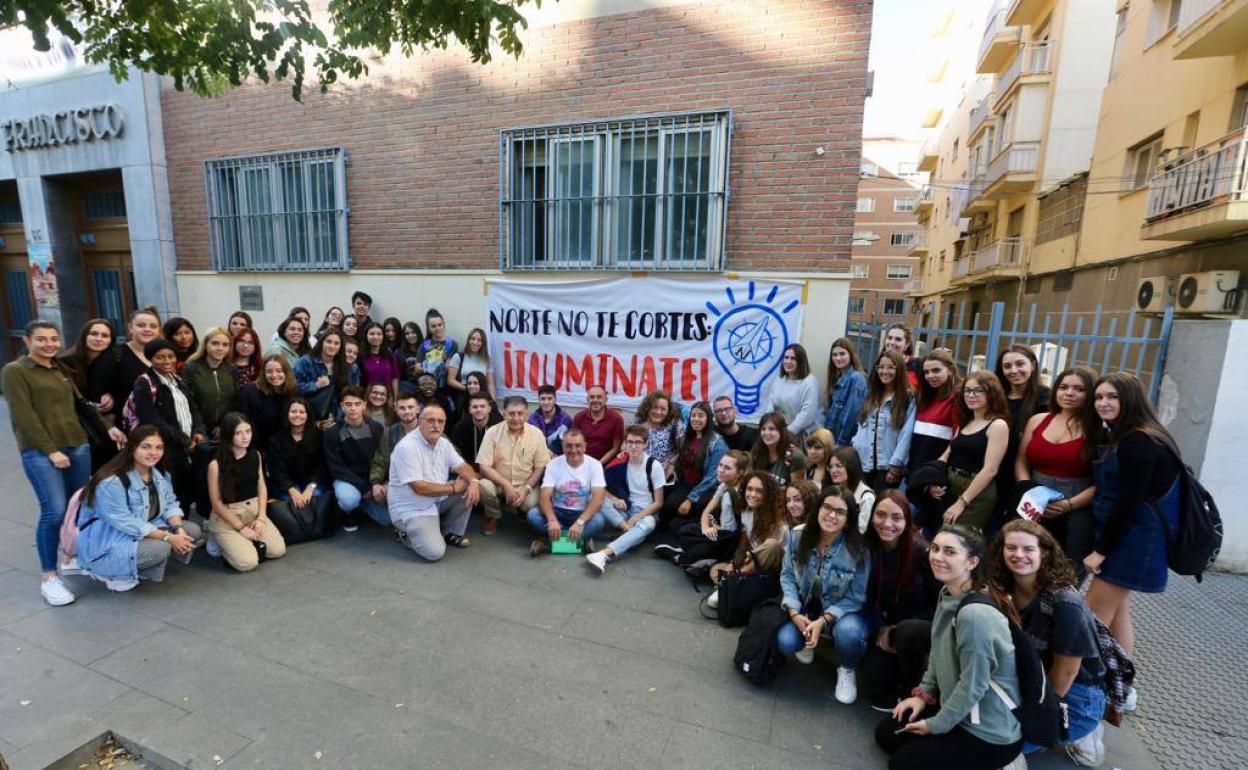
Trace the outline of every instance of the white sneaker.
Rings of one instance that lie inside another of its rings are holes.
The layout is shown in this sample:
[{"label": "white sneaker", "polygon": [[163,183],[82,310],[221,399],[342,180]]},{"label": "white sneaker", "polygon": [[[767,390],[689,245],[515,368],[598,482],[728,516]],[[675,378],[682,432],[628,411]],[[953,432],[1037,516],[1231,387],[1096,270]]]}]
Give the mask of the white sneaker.
[{"label": "white sneaker", "polygon": [[66,586],[59,576],[54,576],[43,581],[41,585],[41,593],[45,601],[52,606],[62,606],[67,605],[75,601],[76,597]]},{"label": "white sneaker", "polygon": [[586,554],[587,561],[598,571],[599,575],[605,574],[605,570],[608,562],[608,559],[605,553],[599,551]]},{"label": "white sneaker", "polygon": [[1100,722],[1092,732],[1082,738],[1067,745],[1066,750],[1068,756],[1075,764],[1086,767],[1097,767],[1104,761],[1105,749],[1103,741],[1104,731],[1104,722]]},{"label": "white sneaker", "polygon": [[708,608],[713,609],[718,609],[718,590],[714,590],[707,600],[707,604]]},{"label": "white sneaker", "polygon": [[86,574],[76,557],[71,557],[59,565],[58,571],[61,576],[80,576]]},{"label": "white sneaker", "polygon": [[853,704],[856,700],[857,696],[856,677],[854,670],[842,667],[838,667],[837,672],[837,677],[835,689],[835,697],[837,701],[843,704]]},{"label": "white sneaker", "polygon": [[104,581],[108,590],[115,592],[124,592],[132,590],[139,585],[139,581],[136,579],[117,580],[107,579]]},{"label": "white sneaker", "polygon": [[793,655],[798,662],[805,664],[809,664],[813,663],[814,657],[814,649],[810,648],[804,648]]},{"label": "white sneaker", "polygon": [[204,547],[208,555],[215,558],[219,558],[223,555],[221,549],[215,537],[209,536]]},{"label": "white sneaker", "polygon": [[1123,708],[1124,713],[1132,713],[1136,711],[1138,704],[1138,697],[1136,689],[1135,687],[1128,688],[1126,699]]}]

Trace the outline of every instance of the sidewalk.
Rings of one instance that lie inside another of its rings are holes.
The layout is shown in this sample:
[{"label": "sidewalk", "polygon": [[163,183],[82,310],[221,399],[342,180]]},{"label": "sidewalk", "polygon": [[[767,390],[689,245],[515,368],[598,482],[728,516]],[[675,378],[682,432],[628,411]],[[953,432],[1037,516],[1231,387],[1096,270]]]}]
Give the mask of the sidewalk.
[{"label": "sidewalk", "polygon": [[[578,557],[527,558],[528,533],[510,520],[493,539],[473,534],[475,545],[435,565],[423,564],[376,527],[301,546],[249,575],[235,575],[200,553],[191,567],[172,564],[164,584],[145,584],[129,594],[111,594],[89,580],[74,579],[80,599],[67,608],[48,608],[39,598],[33,538],[34,506],[0,404],[0,496],[14,503],[0,508],[0,751],[14,769],[40,768],[108,730],[150,749],[154,766],[247,768],[556,767],[796,767],[883,768],[870,732],[878,717],[864,702],[845,708],[832,698],[834,672],[824,660],[811,667],[788,664],[774,687],[757,689],[733,672],[730,663],[737,635],[699,617],[696,594],[678,571],[643,552],[631,554],[598,579]],[[1231,635],[1248,621],[1248,579],[1219,576],[1194,589],[1182,580],[1170,594],[1140,604],[1141,710],[1126,729],[1108,729],[1106,769],[1243,768],[1248,736],[1230,695],[1247,690],[1243,649]],[[1074,767],[1055,755],[1031,760],[1031,768]]]}]

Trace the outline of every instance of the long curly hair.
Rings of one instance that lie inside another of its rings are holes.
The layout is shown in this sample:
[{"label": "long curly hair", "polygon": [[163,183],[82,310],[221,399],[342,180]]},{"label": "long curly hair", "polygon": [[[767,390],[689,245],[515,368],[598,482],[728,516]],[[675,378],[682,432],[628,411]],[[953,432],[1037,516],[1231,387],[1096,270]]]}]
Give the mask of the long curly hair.
[{"label": "long curly hair", "polygon": [[909,384],[905,358],[899,353],[885,349],[877,358],[868,376],[868,396],[865,400],[859,418],[859,422],[865,422],[872,411],[882,406],[887,396],[889,387],[885,385],[879,377],[877,370],[880,362],[887,359],[894,365],[896,372],[891,387],[892,393],[890,421],[894,429],[900,429],[905,422],[907,413],[913,396]]},{"label": "long curly hair", "polygon": [[1041,554],[1040,566],[1036,578],[1036,588],[1040,593],[1050,592],[1066,588],[1075,588],[1078,584],[1075,570],[1055,537],[1041,524],[1026,519],[1016,518],[1005,525],[993,541],[988,557],[988,579],[995,587],[1005,593],[1012,594],[1015,588],[1014,575],[1009,569],[1004,556],[1004,548],[1007,535],[1015,533],[1024,533],[1034,536],[1037,540]]},{"label": "long curly hair", "polygon": [[784,509],[784,498],[781,487],[772,475],[765,471],[753,470],[743,477],[738,487],[743,511],[745,504],[746,490],[751,480],[759,479],[763,486],[763,498],[761,504],[753,512],[752,526],[749,535],[751,541],[757,543],[776,535],[783,523]]}]

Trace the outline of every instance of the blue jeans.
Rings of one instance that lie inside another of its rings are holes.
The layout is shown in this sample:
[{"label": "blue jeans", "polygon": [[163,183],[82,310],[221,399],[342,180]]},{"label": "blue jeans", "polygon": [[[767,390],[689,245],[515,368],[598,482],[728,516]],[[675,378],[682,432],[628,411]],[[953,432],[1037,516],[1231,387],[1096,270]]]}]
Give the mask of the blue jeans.
[{"label": "blue jeans", "polygon": [[91,455],[89,445],[85,443],[76,447],[63,447],[59,450],[70,459],[70,467],[63,469],[56,468],[46,454],[36,449],[25,450],[21,453],[22,465],[39,505],[40,512],[36,533],[36,543],[42,570],[47,573],[56,570],[60,528],[64,518],[69,498],[87,483],[91,469]]},{"label": "blue jeans", "polygon": [[387,507],[372,500],[364,500],[362,494],[358,489],[348,482],[336,480],[333,484],[334,494],[339,507],[345,515],[360,509],[370,518],[383,527],[389,527],[392,523]]},{"label": "blue jeans", "polygon": [[[651,514],[640,519],[628,530],[623,532],[608,544],[614,555],[618,556],[637,546],[647,538],[655,529],[657,525],[656,517]],[[626,511],[620,511],[608,501],[604,503],[600,514],[606,521],[618,528],[620,524],[640,511],[643,507],[631,505]]]},{"label": "blue jeans", "polygon": [[[538,533],[543,536],[547,535],[546,518],[539,507],[534,507],[527,513],[527,519],[531,527]],[[602,530],[605,524],[604,517],[600,509],[583,527],[582,538],[587,539],[594,537]],[[581,515],[584,511],[576,511],[557,507],[553,507],[556,518],[566,531]]]},{"label": "blue jeans", "polygon": [[[832,627],[831,634],[834,640],[840,667],[856,669],[866,650],[868,634],[868,622],[861,613],[853,612],[839,617]],[[805,648],[805,639],[794,623],[788,621],[777,631],[777,645],[780,652],[785,655],[795,654]],[[825,628],[825,636],[829,635]]]},{"label": "blue jeans", "polygon": [[[1072,743],[1092,733],[1102,720],[1107,704],[1107,694],[1099,685],[1071,684],[1066,695],[1059,700],[1067,705],[1068,722],[1068,737],[1066,743]],[[1042,750],[1041,746],[1025,743],[1023,753],[1032,753]]]}]

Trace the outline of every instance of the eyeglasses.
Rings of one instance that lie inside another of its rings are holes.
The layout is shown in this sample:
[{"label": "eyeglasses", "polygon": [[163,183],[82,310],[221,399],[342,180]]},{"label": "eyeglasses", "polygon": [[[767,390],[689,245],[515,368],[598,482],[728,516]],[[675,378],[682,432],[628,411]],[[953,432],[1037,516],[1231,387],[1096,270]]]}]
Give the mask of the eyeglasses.
[{"label": "eyeglasses", "polygon": [[964,388],[962,392],[965,396],[976,397],[984,396],[987,392],[987,390],[982,388]]},{"label": "eyeglasses", "polygon": [[643,439],[627,439],[622,442],[625,445],[643,445],[647,442]]},{"label": "eyeglasses", "polygon": [[837,516],[838,517],[848,517],[848,509],[844,507],[824,507],[822,510],[823,513]]}]

